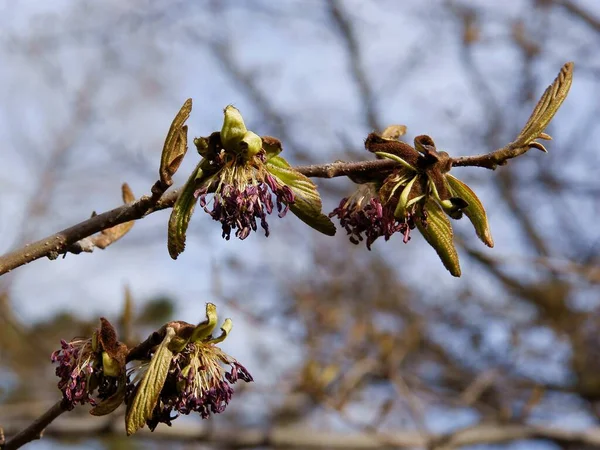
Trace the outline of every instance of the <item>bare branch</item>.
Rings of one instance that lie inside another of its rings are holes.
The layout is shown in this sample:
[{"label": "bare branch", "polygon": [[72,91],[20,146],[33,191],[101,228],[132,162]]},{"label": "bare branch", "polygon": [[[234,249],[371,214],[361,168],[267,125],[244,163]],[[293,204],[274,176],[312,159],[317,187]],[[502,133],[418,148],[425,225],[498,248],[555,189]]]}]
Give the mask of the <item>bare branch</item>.
[{"label": "bare branch", "polygon": [[[67,411],[64,401],[59,401],[37,419],[24,429],[16,434],[10,439],[5,442],[0,448],[2,450],[12,450],[17,449],[30,442],[37,439],[40,439],[45,428],[53,421],[63,413]],[[11,434],[10,430],[5,434]]]}]

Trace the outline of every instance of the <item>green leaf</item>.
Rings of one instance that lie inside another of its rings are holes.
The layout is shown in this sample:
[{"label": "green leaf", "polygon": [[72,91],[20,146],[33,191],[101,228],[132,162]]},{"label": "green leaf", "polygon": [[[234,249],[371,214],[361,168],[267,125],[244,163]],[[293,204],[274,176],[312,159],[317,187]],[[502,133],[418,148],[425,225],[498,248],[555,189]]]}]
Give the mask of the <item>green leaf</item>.
[{"label": "green leaf", "polygon": [[167,327],[165,336],[152,357],[146,372],[137,387],[134,399],[128,406],[126,417],[126,429],[127,435],[131,435],[144,426],[146,422],[151,416],[167,377],[173,353],[169,348],[169,344],[175,336],[175,330],[171,327]]},{"label": "green leaf", "polygon": [[515,141],[514,144],[520,146],[533,146],[543,151],[546,151],[542,144],[534,143],[535,138],[547,139],[551,137],[543,132],[556,113],[567,96],[572,83],[574,63],[569,61],[561,69],[560,73],[551,85],[547,88],[534,109],[530,117]]},{"label": "green leaf", "polygon": [[164,143],[161,159],[159,173],[161,182],[167,186],[172,186],[172,177],[179,167],[187,151],[187,126],[183,125],[189,117],[192,109],[192,100],[190,97],[184,104],[173,120]]},{"label": "green leaf", "polygon": [[113,395],[106,399],[102,401],[96,406],[90,410],[90,414],[97,416],[101,416],[106,415],[111,413],[119,407],[123,402],[125,398],[126,390],[126,376],[124,371],[122,375],[118,380],[118,384],[117,391]]},{"label": "green leaf", "polygon": [[462,209],[462,211],[469,219],[473,225],[477,235],[483,243],[490,247],[494,247],[494,243],[489,226],[486,213],[482,203],[473,191],[464,183],[455,177],[447,173],[446,179],[454,196],[459,197],[466,201],[468,205],[467,207]]},{"label": "green leaf", "polygon": [[232,327],[232,321],[230,318],[226,318],[223,324],[220,328],[222,332],[219,336],[210,340],[209,343],[214,344],[220,343],[221,342],[225,340],[231,331]]},{"label": "green leaf", "polygon": [[336,234],[336,228],[332,221],[326,215],[322,214],[322,202],[316,186],[309,178],[291,168],[287,162],[279,156],[275,156],[268,161],[266,165],[268,171],[282,183],[286,185],[291,189],[295,196],[295,202],[289,205],[290,210],[301,220],[313,228],[327,235],[332,236]]},{"label": "green leaf", "polygon": [[178,255],[182,253],[185,249],[186,233],[190,220],[195,208],[196,202],[196,198],[194,194],[197,184],[197,179],[202,176],[201,162],[193,172],[182,189],[171,212],[168,227],[168,250],[170,255],[173,259],[177,259]]},{"label": "green leaf", "polygon": [[453,232],[451,224],[443,210],[435,201],[430,199],[425,205],[425,209],[427,213],[427,225],[425,228],[418,217],[415,222],[419,230],[425,239],[436,251],[444,265],[451,274],[456,277],[460,277],[461,273],[458,256],[453,241]]},{"label": "green leaf", "polygon": [[251,131],[247,131],[241,141],[239,145],[240,149],[244,152],[247,158],[251,157],[259,153],[262,148],[263,142],[260,136]]},{"label": "green leaf", "polygon": [[212,303],[206,303],[206,320],[197,325],[193,331],[190,340],[193,342],[199,342],[210,336],[216,326],[218,319],[216,310],[216,306]]}]

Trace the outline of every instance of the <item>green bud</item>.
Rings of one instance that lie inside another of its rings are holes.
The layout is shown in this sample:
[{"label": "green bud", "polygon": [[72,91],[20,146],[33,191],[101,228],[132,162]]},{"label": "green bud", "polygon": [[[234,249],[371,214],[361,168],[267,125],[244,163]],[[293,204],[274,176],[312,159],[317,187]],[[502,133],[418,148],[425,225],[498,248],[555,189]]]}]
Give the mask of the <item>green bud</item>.
[{"label": "green bud", "polygon": [[409,199],[409,196],[413,186],[418,176],[414,176],[406,185],[403,190],[399,198],[398,203],[395,210],[394,215],[397,219],[402,220],[405,218],[406,210]]},{"label": "green bud", "polygon": [[251,131],[247,131],[244,136],[239,145],[240,150],[245,153],[247,158],[254,156],[260,152],[262,148],[262,140],[260,136]]},{"label": "green bud", "polygon": [[200,156],[205,157],[208,155],[209,149],[209,142],[207,138],[203,137],[198,137],[200,138],[194,138],[193,142]]},{"label": "green bud", "polygon": [[117,360],[110,357],[110,355],[105,351],[102,352],[102,357],[103,371],[106,376],[115,377],[119,376],[121,372],[121,367]]},{"label": "green bud", "polygon": [[262,146],[266,153],[267,160],[269,160],[273,157],[277,156],[282,150],[282,146],[281,142],[276,138],[269,136],[262,136]]},{"label": "green bud", "polygon": [[224,120],[221,132],[221,142],[226,151],[237,153],[239,152],[239,144],[244,137],[247,131],[243,118],[238,109],[231,104],[224,109]]}]

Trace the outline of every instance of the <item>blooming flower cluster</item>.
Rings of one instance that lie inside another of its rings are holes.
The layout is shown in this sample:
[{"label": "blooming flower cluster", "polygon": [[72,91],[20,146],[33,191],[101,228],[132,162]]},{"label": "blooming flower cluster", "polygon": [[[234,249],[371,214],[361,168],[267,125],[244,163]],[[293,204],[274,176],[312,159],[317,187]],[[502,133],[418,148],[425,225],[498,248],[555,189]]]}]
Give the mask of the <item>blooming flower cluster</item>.
[{"label": "blooming flower cluster", "polygon": [[376,174],[367,183],[360,185],[356,192],[348,198],[344,198],[329,217],[337,216],[353,243],[358,244],[365,237],[368,250],[376,239],[382,236],[387,240],[395,233],[402,233],[404,244],[410,240],[410,231],[416,227],[438,254],[450,272],[457,277],[461,274],[456,251],[453,244],[453,232],[446,215],[454,219],[460,219],[464,213],[471,219],[480,238],[488,245],[493,246],[484,209],[479,200],[467,186],[449,174],[452,164],[447,152],[437,152],[433,140],[427,136],[416,136],[413,147],[396,139],[405,132],[405,127],[394,126],[394,136],[386,136],[386,131],[381,135],[372,132],[365,141],[365,148],[379,157],[394,160],[400,164],[393,171],[383,174]]},{"label": "blooming flower cluster", "polygon": [[[51,354],[51,361],[58,364],[55,373],[60,379],[57,386],[63,394],[63,398],[69,409],[78,404],[82,405],[88,403],[96,407],[99,402],[110,398],[118,392],[120,380],[124,378],[124,345],[116,341],[116,335],[110,323],[105,319],[101,319],[101,326],[90,339],[76,338],[69,342],[61,339],[61,348]],[[93,396],[97,391],[97,399]]]},{"label": "blooming flower cluster", "polygon": [[310,226],[328,235],[335,235],[335,227],[328,217],[321,212],[321,200],[315,185],[311,180],[293,169],[279,154],[282,149],[281,142],[269,136],[261,137],[247,129],[239,111],[231,105],[224,109],[224,121],[221,131],[212,133],[209,137],[194,138],[194,143],[202,159],[182,190],[173,209],[169,223],[168,244],[170,255],[175,259],[184,249],[187,228],[197,202],[215,220],[221,223],[223,237],[228,240],[235,229],[235,236],[242,240],[248,237],[251,231],[257,231],[259,222],[267,237],[270,233],[267,218],[276,207],[280,217],[284,217],[289,210]]},{"label": "blooming flower cluster", "polygon": [[214,338],[212,334],[217,322],[216,307],[209,303],[207,307],[207,320],[196,326],[183,322],[172,322],[163,327],[161,334],[163,340],[157,347],[155,344],[138,366],[130,368],[130,387],[126,400],[128,411],[126,420],[128,435],[147,424],[152,431],[160,422],[168,425],[181,414],[186,415],[195,412],[205,419],[212,414],[223,413],[235,392],[231,386],[240,380],[247,382],[253,381],[251,374],[243,365],[220,349],[217,344],[226,338],[231,329],[231,320],[227,318],[221,327],[221,334]]},{"label": "blooming flower cluster", "polygon": [[195,191],[194,195],[199,199],[200,206],[215,220],[221,222],[223,235],[226,240],[230,240],[231,230],[237,229],[235,236],[242,240],[246,238],[251,231],[257,231],[257,218],[266,235],[269,236],[269,227],[265,217],[273,212],[273,194],[275,198],[275,204],[280,218],[284,217],[295,200],[294,192],[287,186],[278,181],[270,173],[263,173],[264,179],[253,180],[249,185],[243,169],[241,175],[236,178],[235,173],[241,170],[233,165],[224,169],[223,179],[232,181],[228,183],[220,183],[213,195],[213,206],[211,211],[208,207],[207,195],[209,195],[207,185]]},{"label": "blooming flower cluster", "polygon": [[411,228],[415,228],[412,221],[399,221],[394,215],[393,209],[388,205],[383,205],[377,194],[375,187],[371,183],[362,185],[349,197],[343,198],[338,206],[330,213],[330,217],[338,217],[341,225],[347,232],[352,243],[358,244],[366,237],[366,245],[369,250],[376,239],[383,236],[387,242],[395,232],[402,232],[406,243],[410,238],[409,233]]},{"label": "blooming flower cluster", "polygon": [[[234,391],[231,386],[239,380],[250,382],[254,380],[247,369],[216,346],[208,343],[188,343],[182,351],[178,353],[172,358],[166,380],[152,415],[147,421],[148,426],[153,431],[159,422],[168,424],[180,414],[187,415],[194,412],[198,413],[204,419],[209,418],[211,414],[218,414],[224,412],[232,397]],[[228,370],[223,366],[230,366]]]},{"label": "blooming flower cluster", "polygon": [[53,363],[58,363],[56,370],[56,374],[60,379],[57,387],[63,392],[63,396],[73,408],[76,404],[81,404],[90,403],[95,406],[97,402],[90,395],[90,382],[93,377],[100,376],[101,368],[100,362],[97,353],[92,350],[92,339],[75,339],[69,343],[61,339],[61,349],[52,353],[51,359]]},{"label": "blooming flower cluster", "polygon": [[[226,338],[232,327],[231,319],[226,319],[220,329],[220,335],[212,336],[217,323],[216,306],[208,302],[206,308],[207,320],[195,325],[180,321],[170,322],[154,333],[145,341],[130,350],[117,341],[114,329],[106,319],[101,319],[101,327],[88,339],[74,339],[70,342],[61,341],[61,348],[52,354],[52,361],[59,364],[55,372],[59,378],[58,387],[62,391],[64,404],[69,409],[88,403],[95,407],[89,412],[95,415],[109,414],[124,402],[127,406],[126,421],[127,434],[131,434],[146,424],[153,431],[159,423],[171,424],[180,414],[187,415],[195,411],[204,419],[224,411],[234,395],[233,385],[239,381],[250,382],[254,380],[249,371],[235,359],[224,352],[217,345]],[[131,362],[131,366],[125,370],[126,361]]]}]

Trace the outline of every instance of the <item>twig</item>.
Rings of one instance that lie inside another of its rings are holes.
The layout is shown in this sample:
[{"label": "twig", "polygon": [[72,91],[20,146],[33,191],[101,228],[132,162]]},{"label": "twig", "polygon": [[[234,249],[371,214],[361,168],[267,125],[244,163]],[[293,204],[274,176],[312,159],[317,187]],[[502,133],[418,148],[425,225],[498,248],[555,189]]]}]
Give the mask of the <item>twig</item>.
[{"label": "twig", "polygon": [[475,166],[495,170],[498,166],[506,164],[509,159],[515,158],[527,152],[531,147],[518,147],[512,143],[506,146],[487,154],[483,154],[479,155],[458,157],[452,159],[452,163],[453,167]]},{"label": "twig", "polygon": [[44,430],[48,425],[63,413],[67,411],[66,404],[61,400],[55,404],[47,411],[34,421],[28,426],[6,442],[5,444],[0,447],[1,450],[15,450],[32,441],[41,438]]}]

